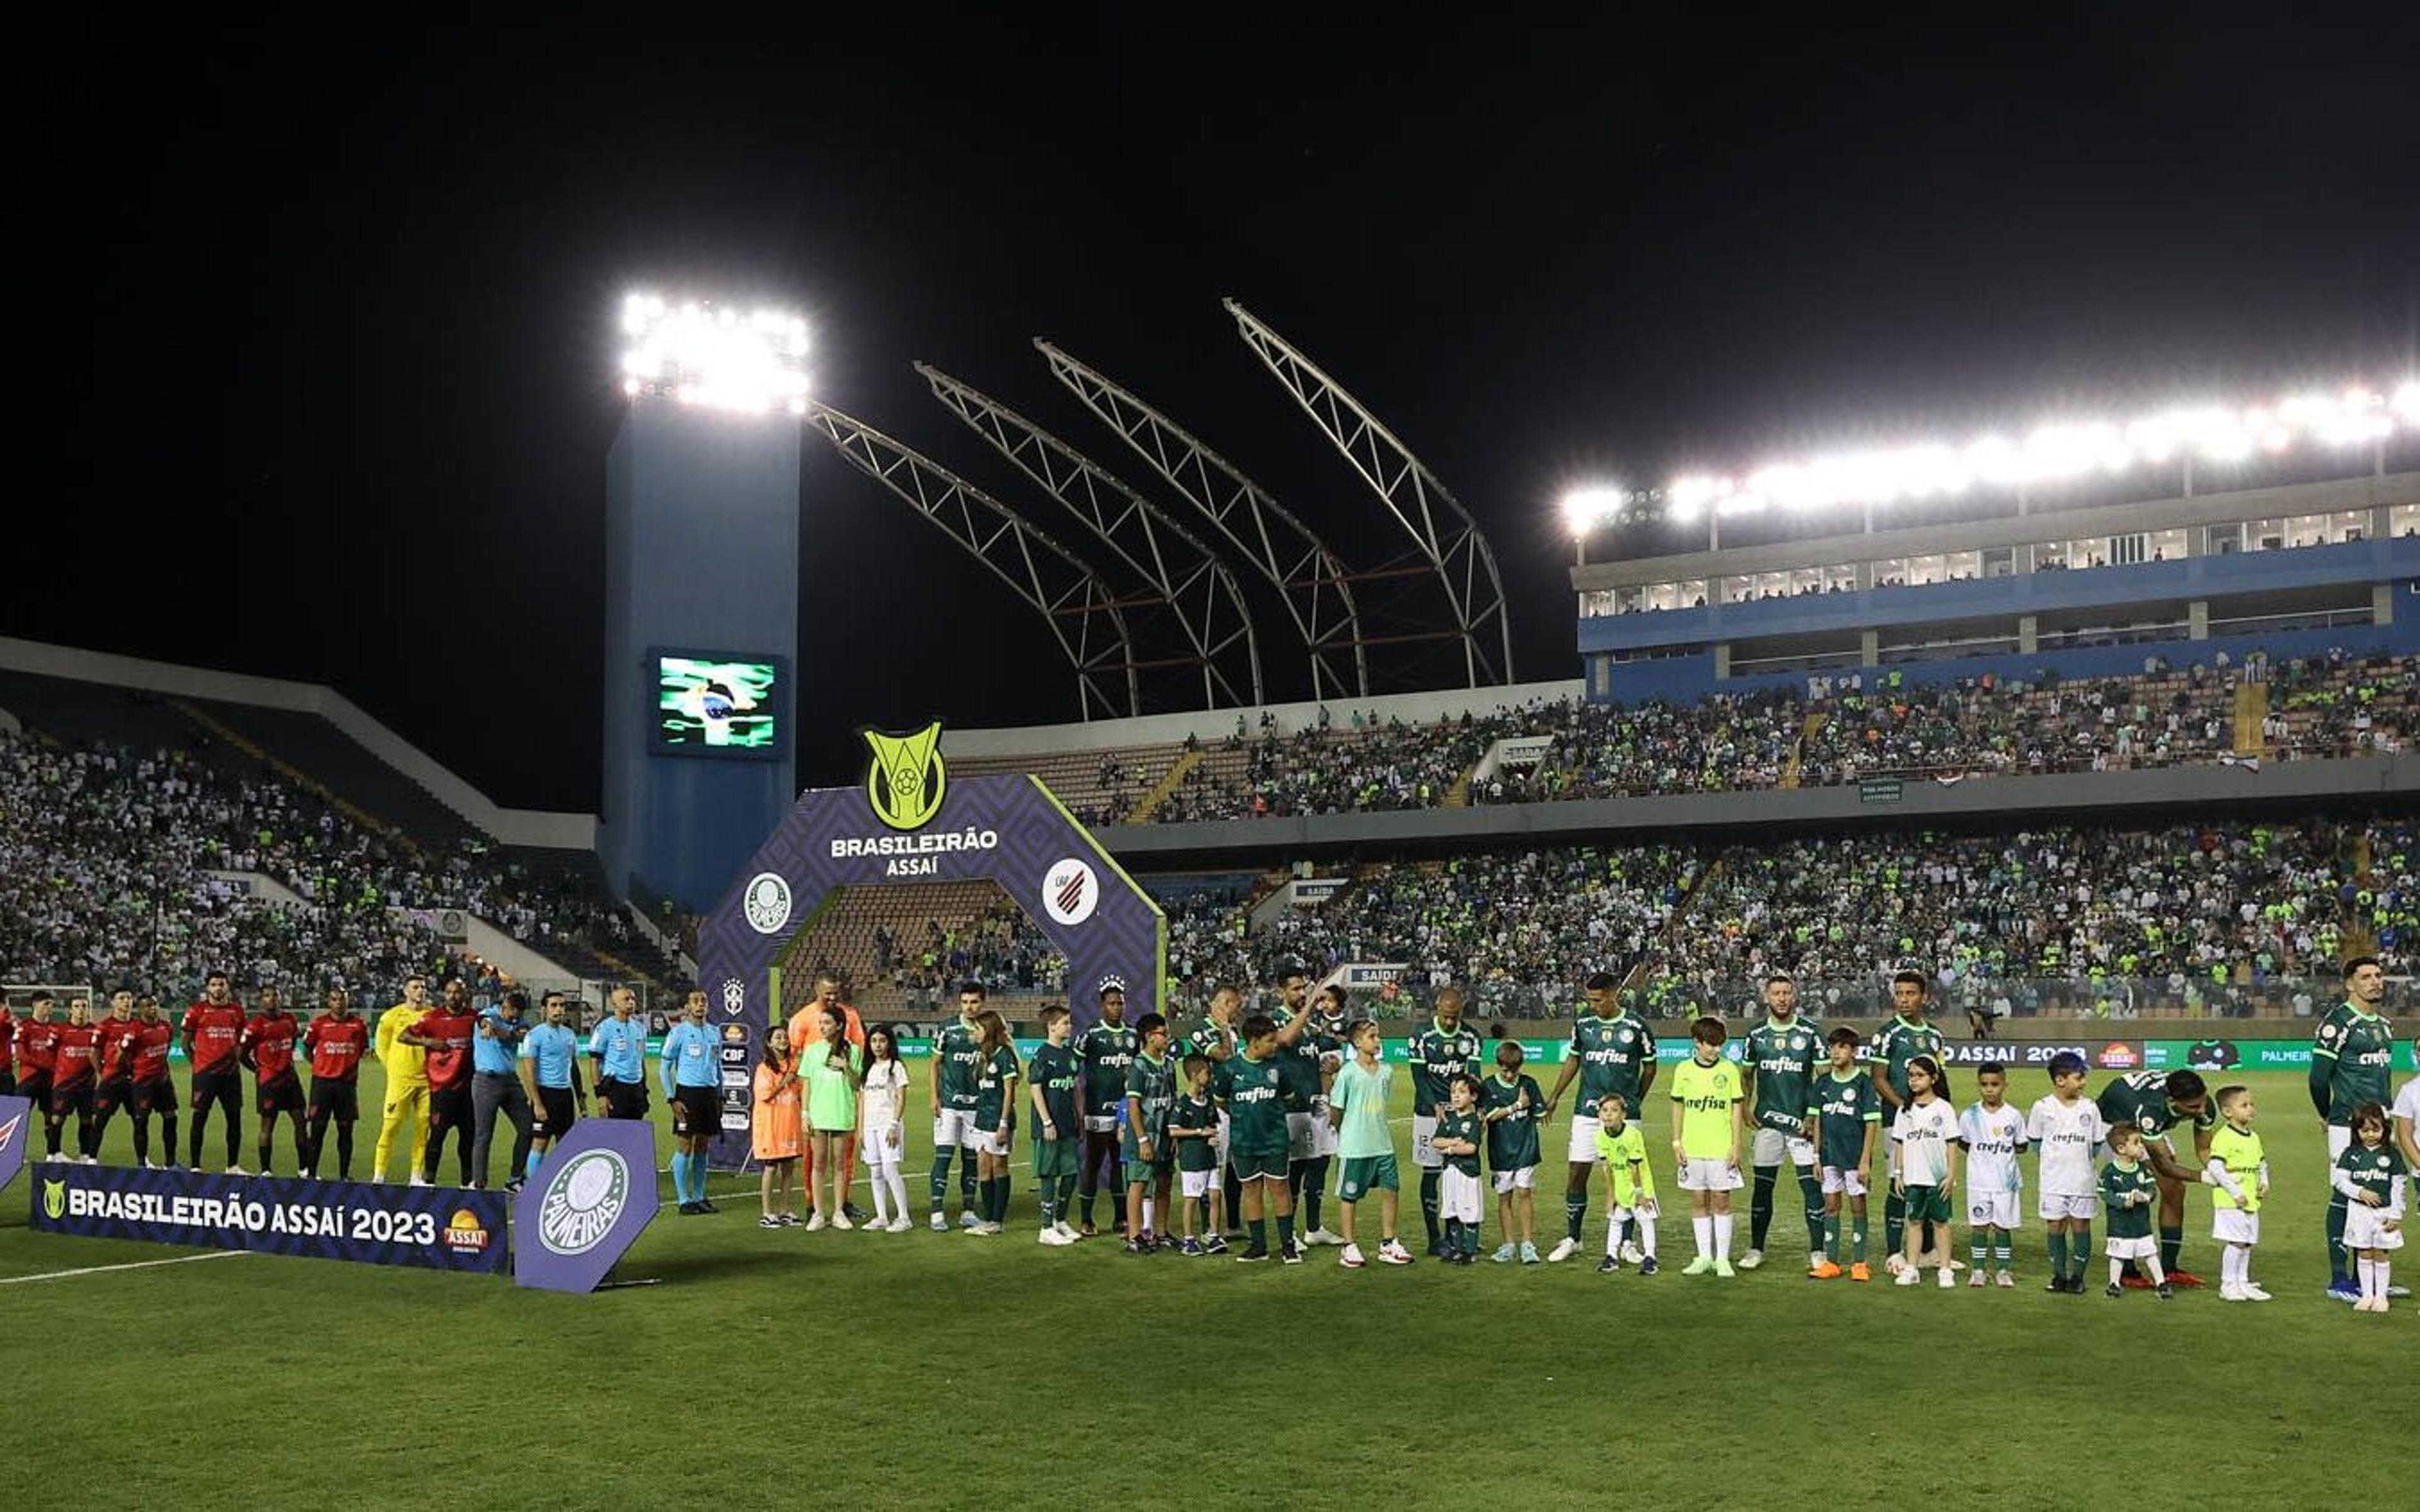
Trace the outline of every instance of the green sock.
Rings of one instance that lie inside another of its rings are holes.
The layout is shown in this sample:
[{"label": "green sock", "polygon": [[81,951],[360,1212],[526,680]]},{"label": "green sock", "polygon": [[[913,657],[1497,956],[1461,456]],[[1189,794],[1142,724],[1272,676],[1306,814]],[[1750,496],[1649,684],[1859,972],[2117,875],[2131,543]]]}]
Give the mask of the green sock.
[{"label": "green sock", "polygon": [[1280,1248],[1293,1246],[1295,1240],[1295,1217],[1291,1212],[1280,1214],[1277,1220]]},{"label": "green sock", "polygon": [[2071,1257],[2072,1273],[2078,1277],[2084,1276],[2088,1268],[2093,1252],[2093,1245],[2090,1225],[2081,1224],[2071,1237]]},{"label": "green sock", "polygon": [[2055,1228],[2048,1232],[2048,1250],[2051,1268],[2055,1279],[2062,1278],[2067,1274],[2068,1254],[2068,1236],[2065,1231]]},{"label": "green sock", "polygon": [[929,1180],[931,1211],[937,1214],[943,1211],[947,1195],[951,1150],[943,1146],[936,1154]]},{"label": "green sock", "polygon": [[1579,1242],[1585,1222],[1589,1202],[1588,1195],[1584,1192],[1576,1196],[1566,1195],[1565,1212],[1567,1238],[1575,1243]]},{"label": "green sock", "polygon": [[1071,1176],[1063,1176],[1058,1180],[1056,1208],[1063,1219],[1070,1210],[1070,1205],[1076,1190],[1077,1179]]},{"label": "green sock", "polygon": [[2180,1226],[2162,1226],[2159,1230],[2159,1247],[2164,1273],[2171,1274],[2181,1269],[2181,1250],[2184,1240],[2184,1227]]},{"label": "green sock", "polygon": [[1837,1212],[1823,1215],[1821,1227],[1821,1235],[1816,1247],[1827,1256],[1836,1259],[1840,1252],[1841,1220]]},{"label": "green sock", "polygon": [[1825,1218],[1820,1180],[1811,1167],[1801,1167],[1799,1176],[1810,1249],[1825,1248]]},{"label": "green sock", "polygon": [[1989,1251],[1989,1247],[1986,1231],[1978,1229],[1970,1232],[1970,1262],[1973,1268],[1979,1271],[1985,1267]]},{"label": "green sock", "polygon": [[2012,1244],[2009,1231],[2001,1230],[1995,1234],[1993,1252],[1997,1268],[2005,1273],[2012,1268]]},{"label": "green sock", "polygon": [[1860,1217],[1854,1220],[1852,1226],[1852,1246],[1853,1263],[1864,1263],[1868,1260],[1869,1247],[1868,1228],[1864,1219]]},{"label": "green sock", "polygon": [[1247,1222],[1250,1248],[1266,1251],[1266,1220],[1253,1219]]}]

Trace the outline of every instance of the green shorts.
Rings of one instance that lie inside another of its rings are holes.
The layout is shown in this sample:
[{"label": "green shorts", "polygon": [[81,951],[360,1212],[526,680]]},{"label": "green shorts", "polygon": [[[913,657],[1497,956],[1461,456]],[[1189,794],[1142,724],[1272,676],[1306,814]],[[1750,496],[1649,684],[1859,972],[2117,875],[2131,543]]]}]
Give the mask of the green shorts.
[{"label": "green shorts", "polygon": [[1338,1195],[1341,1201],[1358,1202],[1369,1191],[1399,1191],[1399,1179],[1395,1156],[1391,1152],[1376,1156],[1342,1159]]},{"label": "green shorts", "polygon": [[1953,1194],[1949,1187],[1909,1185],[1904,1188],[1905,1220],[1910,1223],[1932,1222],[1946,1224],[1952,1220]]},{"label": "green shorts", "polygon": [[1082,1139],[1078,1135],[1068,1134],[1055,1140],[1036,1138],[1032,1145],[1034,1176],[1040,1180],[1078,1175]]},{"label": "green shorts", "polygon": [[1288,1146],[1281,1144],[1266,1149],[1256,1150],[1238,1148],[1231,1152],[1231,1163],[1239,1180],[1246,1181],[1261,1179],[1283,1181],[1288,1178],[1290,1162]]},{"label": "green shorts", "polygon": [[1123,1177],[1127,1185],[1140,1184],[1154,1186],[1170,1180],[1173,1164],[1166,1155],[1150,1162],[1129,1155],[1122,1157]]}]

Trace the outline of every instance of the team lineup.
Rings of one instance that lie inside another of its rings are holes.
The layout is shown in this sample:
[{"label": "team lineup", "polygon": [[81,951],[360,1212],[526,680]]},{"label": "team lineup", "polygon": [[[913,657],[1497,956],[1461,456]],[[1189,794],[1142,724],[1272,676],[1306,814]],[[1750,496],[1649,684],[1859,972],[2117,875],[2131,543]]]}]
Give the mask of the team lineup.
[{"label": "team lineup", "polygon": [[[2084,1057],[2067,1051],[2049,1061],[2052,1092],[2023,1110],[2009,1102],[2006,1066],[1978,1067],[1975,1102],[1956,1107],[1925,978],[1905,970],[1893,979],[1893,1013],[1872,1036],[1807,1022],[1786,974],[1762,983],[1766,1014],[1731,1056],[1724,1021],[1701,1016],[1667,1086],[1671,1161],[1688,1205],[1693,1251],[1683,1273],[1726,1277],[1762,1267],[1783,1173],[1797,1180],[1811,1280],[1874,1279],[1869,1197],[1882,1189],[1881,1267],[1894,1284],[2012,1288],[2029,1153],[2052,1292],[2087,1290],[2101,1218],[2108,1294],[2203,1287],[2184,1262],[2188,1190],[2208,1187],[2224,1301],[2269,1301],[2252,1268],[2271,1179],[2252,1092],[2183,1071],[2123,1074],[2088,1097]],[[1005,1231],[1019,1115],[1027,1114],[1043,1245],[1065,1247],[1095,1234],[1104,1188],[1124,1249],[1300,1264],[1310,1247],[1335,1246],[1344,1268],[1415,1263],[1400,1230],[1402,1181],[1389,1110],[1394,1073],[1375,1022],[1349,1017],[1344,993],[1282,969],[1272,1012],[1246,1016],[1239,989],[1215,992],[1202,1023],[1181,1040],[1156,1012],[1127,1024],[1122,982],[1101,984],[1098,1019],[1078,1034],[1066,1006],[1041,1012],[1043,1041],[1026,1061],[979,983],[961,987],[957,1017],[935,1033],[926,1085],[934,1116],[926,1223],[947,1231],[952,1159],[958,1164],[959,1227],[983,1238]],[[243,1071],[253,1072],[259,1173],[271,1173],[278,1121],[288,1123],[297,1174],[318,1179],[333,1129],[335,1178],[351,1180],[360,1061],[375,1054],[387,1083],[369,1180],[385,1180],[399,1143],[412,1184],[435,1184],[449,1134],[463,1187],[485,1184],[497,1124],[514,1128],[506,1190],[516,1190],[594,1099],[609,1119],[648,1118],[647,1029],[626,988],[585,1039],[570,1026],[565,995],[512,993],[474,1013],[466,983],[412,977],[373,1029],[336,988],[306,1026],[267,987],[249,1011],[215,972],[174,1027],[152,996],[116,991],[104,1016],[38,992],[23,1021],[0,1014],[0,1090],[26,1095],[42,1114],[47,1159],[94,1163],[113,1117],[127,1113],[138,1165],[177,1165],[179,1103],[167,1066],[178,1043],[193,1067],[185,1163],[199,1168],[211,1113],[222,1115],[226,1170],[239,1176]],[[1497,1263],[1563,1263],[1583,1252],[1591,1197],[1606,1202],[1600,1271],[1658,1273],[1661,1210],[1647,1149],[1660,1067],[1656,1034],[1604,974],[1590,979],[1551,1092],[1528,1072],[1518,1041],[1497,1041],[1491,1068],[1451,987],[1407,1047],[1416,1193],[1429,1258],[1475,1264],[1492,1206]],[[768,1032],[753,1079],[752,1147],[761,1169],[762,1227],[911,1228],[902,1160],[909,1078],[896,1028],[865,1025],[827,974],[805,1007]],[[2319,1022],[2307,1086],[2327,1139],[2329,1295],[2383,1312],[2419,1153],[2420,1078],[2392,1094],[2393,1035],[2376,960],[2348,963],[2345,1000]],[[655,1077],[673,1112],[672,1182],[683,1215],[709,1213],[706,1151],[720,1120],[719,1065],[704,994],[692,992],[662,1043]],[[1569,1098],[1561,1239],[1541,1256],[1535,1196],[1548,1130]],[[1734,1192],[1750,1187],[1748,1243],[1734,1260]],[[872,1213],[849,1201],[861,1158],[871,1180]],[[1962,1263],[1953,1242],[1962,1180],[1968,1247]],[[1374,1203],[1378,1242],[1362,1250],[1362,1210]]]}]

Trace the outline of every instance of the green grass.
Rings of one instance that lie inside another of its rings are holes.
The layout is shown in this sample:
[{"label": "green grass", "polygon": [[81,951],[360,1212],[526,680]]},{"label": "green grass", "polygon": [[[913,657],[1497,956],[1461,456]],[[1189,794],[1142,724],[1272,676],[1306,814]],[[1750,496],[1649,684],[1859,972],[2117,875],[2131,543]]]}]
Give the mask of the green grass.
[{"label": "green grass", "polygon": [[[1597,1276],[1603,1202],[1592,1198],[1585,1264],[1339,1270],[1329,1250],[1298,1268],[1121,1255],[1107,1239],[1058,1252],[1033,1243],[1032,1182],[1021,1172],[1007,1237],[758,1230],[739,1177],[717,1176],[720,1217],[659,1217],[623,1268],[663,1284],[581,1298],[519,1290],[506,1280],[259,1256],[0,1286],[0,1329],[21,1401],[17,1484],[101,1485],[120,1504],[580,1507],[668,1497],[1013,1506],[1097,1493],[1129,1504],[1387,1497],[1407,1504],[1761,1505],[1797,1489],[1840,1504],[1987,1495],[1998,1506],[2072,1505],[2087,1495],[2161,1505],[2217,1492],[2242,1505],[2399,1500],[2410,1485],[2375,1401],[2420,1359],[2420,1305],[2372,1318],[2323,1299],[2321,1140],[2294,1076],[2257,1076],[2276,1180],[2256,1271],[2279,1299],[2262,1307],[2221,1304],[2212,1294],[2049,1297],[2040,1227],[2028,1211],[2014,1293],[1808,1283],[1786,1180],[1768,1268],[1729,1282],[1680,1276],[1689,1227],[1659,1149],[1664,1274]],[[179,1250],[29,1233],[23,1180],[0,1217],[0,1278],[171,1257]],[[2192,1196],[2187,1264],[2214,1276],[2206,1194]],[[916,1136],[908,1184],[921,1217],[928,1159]],[[1541,1200],[1541,1234],[1561,1232],[1554,1180]],[[2011,1099],[2028,1104],[2047,1086],[2021,1072]],[[108,1159],[129,1156],[122,1122]]]}]

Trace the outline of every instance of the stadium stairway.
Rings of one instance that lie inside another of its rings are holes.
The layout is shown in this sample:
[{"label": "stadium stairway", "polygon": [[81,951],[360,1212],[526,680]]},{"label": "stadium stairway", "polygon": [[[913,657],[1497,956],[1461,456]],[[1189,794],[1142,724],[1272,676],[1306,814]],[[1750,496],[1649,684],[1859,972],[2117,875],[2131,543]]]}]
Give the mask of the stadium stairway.
[{"label": "stadium stairway", "polygon": [[1144,825],[1150,823],[1160,805],[1167,800],[1203,760],[1203,751],[1197,747],[1183,751],[1161,778],[1125,815],[1123,822],[1128,825]]},{"label": "stadium stairway", "polygon": [[2265,681],[2244,680],[2235,688],[2233,718],[2234,733],[2232,749],[2239,753],[2257,756],[2266,754],[2264,729],[2269,710],[2268,686]]},{"label": "stadium stairway", "polygon": [[1643,950],[1623,976],[1621,987],[1627,989],[1637,987],[1648,974],[1650,963],[1668,951],[1671,943],[1690,918],[1691,911],[1698,896],[1724,867],[1724,856],[1718,854],[1692,876],[1686,889],[1676,903],[1657,942]]},{"label": "stadium stairway", "polygon": [[1784,764],[1779,779],[1779,788],[1795,791],[1801,784],[1802,757],[1807,744],[1820,733],[1828,717],[1826,713],[1811,712],[1805,717],[1798,734]]},{"label": "stadium stairway", "polygon": [[1448,809],[1468,808],[1468,793],[1478,768],[1484,761],[1483,754],[1480,761],[1466,768],[1447,791],[1441,801],[1440,807]]}]

